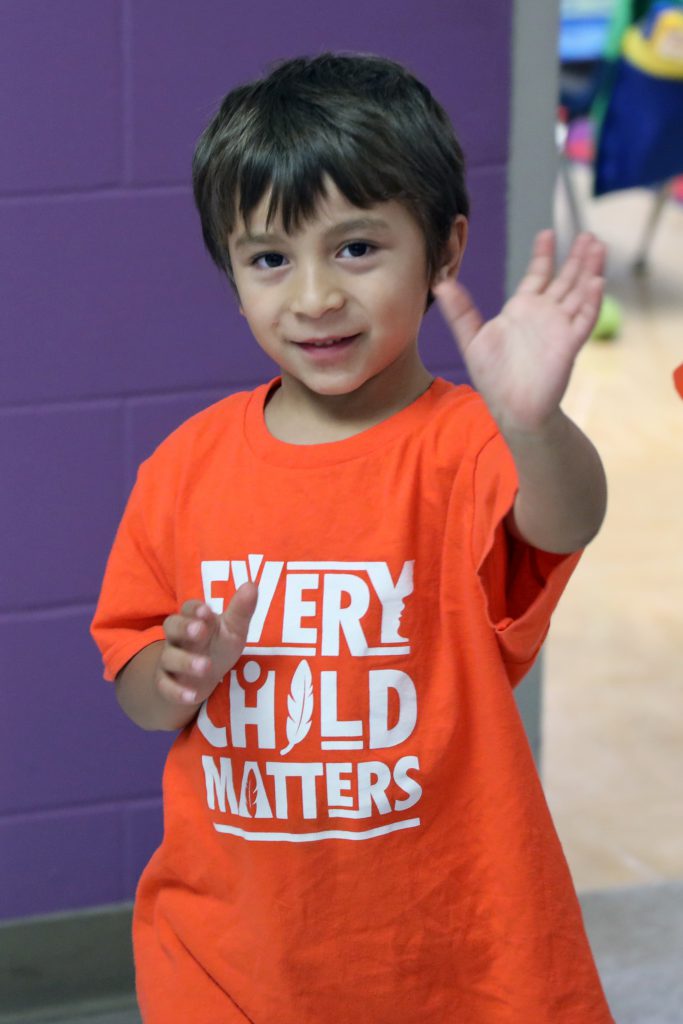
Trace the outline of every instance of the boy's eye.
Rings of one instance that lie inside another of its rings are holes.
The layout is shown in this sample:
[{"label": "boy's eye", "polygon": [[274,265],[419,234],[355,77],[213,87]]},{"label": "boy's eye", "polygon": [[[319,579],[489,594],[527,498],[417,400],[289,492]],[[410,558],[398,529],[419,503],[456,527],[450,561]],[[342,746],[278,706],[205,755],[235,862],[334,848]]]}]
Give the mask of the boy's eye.
[{"label": "boy's eye", "polygon": [[364,241],[356,241],[354,242],[348,243],[340,250],[340,254],[347,251],[352,258],[362,257],[370,254],[376,248],[372,244]]},{"label": "boy's eye", "polygon": [[252,265],[259,267],[262,269],[275,269],[282,266],[285,258],[282,254],[274,252],[264,253],[255,257],[251,261]]}]

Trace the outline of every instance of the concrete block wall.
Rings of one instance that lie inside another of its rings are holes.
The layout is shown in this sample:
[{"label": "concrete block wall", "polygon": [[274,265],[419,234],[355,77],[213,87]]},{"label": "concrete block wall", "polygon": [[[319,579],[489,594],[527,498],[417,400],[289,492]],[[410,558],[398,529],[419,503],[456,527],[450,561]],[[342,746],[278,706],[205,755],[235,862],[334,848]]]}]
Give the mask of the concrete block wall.
[{"label": "concrete block wall", "polygon": [[[251,340],[226,284],[205,255],[189,186],[193,142],[227,90],[280,58],[332,49],[381,53],[407,63],[445,104],[468,153],[473,207],[472,239],[463,276],[488,314],[499,308],[504,289],[508,116],[510,5],[507,0],[443,3],[438,0],[379,0],[373,3],[296,0],[244,6],[225,0],[5,0],[0,6],[0,482],[0,658],[3,702],[0,717],[0,918],[13,918],[130,900],[140,871],[161,836],[160,778],[170,737],[138,731],[119,711],[87,631],[109,547],[138,463],[184,418],[227,393],[256,384],[277,371]],[[423,332],[423,350],[430,368],[456,379],[463,368],[436,311],[429,312]]]}]

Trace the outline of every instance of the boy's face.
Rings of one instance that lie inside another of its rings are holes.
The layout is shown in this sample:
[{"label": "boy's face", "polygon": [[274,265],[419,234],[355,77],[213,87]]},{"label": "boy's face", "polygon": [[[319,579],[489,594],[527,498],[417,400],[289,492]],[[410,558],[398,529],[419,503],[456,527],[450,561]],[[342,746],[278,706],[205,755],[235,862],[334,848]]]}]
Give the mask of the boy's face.
[{"label": "boy's face", "polygon": [[386,374],[394,387],[411,387],[408,378],[418,372],[426,374],[417,354],[417,338],[428,295],[426,247],[422,232],[409,211],[397,201],[383,202],[368,209],[355,207],[328,181],[328,195],[320,201],[313,219],[303,223],[295,233],[286,234],[278,217],[266,228],[269,194],[265,196],[247,224],[239,223],[229,237],[229,250],[241,309],[259,345],[282,368],[283,388],[302,388],[322,396],[346,396]]}]

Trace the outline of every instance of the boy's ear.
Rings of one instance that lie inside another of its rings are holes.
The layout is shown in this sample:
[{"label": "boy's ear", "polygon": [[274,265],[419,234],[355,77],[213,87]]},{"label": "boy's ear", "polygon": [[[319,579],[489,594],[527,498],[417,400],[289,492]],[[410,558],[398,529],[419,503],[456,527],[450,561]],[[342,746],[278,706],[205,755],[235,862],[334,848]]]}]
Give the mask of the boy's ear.
[{"label": "boy's ear", "polygon": [[445,259],[435,276],[432,284],[436,285],[450,277],[457,277],[462,261],[468,237],[468,219],[463,215],[458,215],[454,220],[447,245]]}]

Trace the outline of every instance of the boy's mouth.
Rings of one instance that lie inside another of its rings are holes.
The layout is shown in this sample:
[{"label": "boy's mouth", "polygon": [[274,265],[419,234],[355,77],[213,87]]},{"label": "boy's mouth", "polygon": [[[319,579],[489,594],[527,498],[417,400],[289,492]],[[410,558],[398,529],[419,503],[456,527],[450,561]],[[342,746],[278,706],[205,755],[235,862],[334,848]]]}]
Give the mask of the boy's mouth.
[{"label": "boy's mouth", "polygon": [[324,338],[314,339],[313,338],[298,342],[296,344],[306,349],[313,349],[328,348],[350,342],[357,338],[358,334],[347,336],[329,336]]}]

